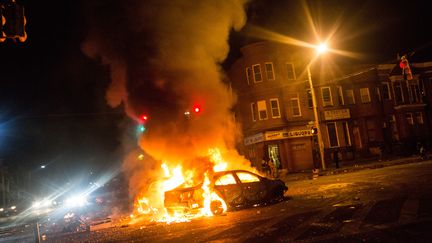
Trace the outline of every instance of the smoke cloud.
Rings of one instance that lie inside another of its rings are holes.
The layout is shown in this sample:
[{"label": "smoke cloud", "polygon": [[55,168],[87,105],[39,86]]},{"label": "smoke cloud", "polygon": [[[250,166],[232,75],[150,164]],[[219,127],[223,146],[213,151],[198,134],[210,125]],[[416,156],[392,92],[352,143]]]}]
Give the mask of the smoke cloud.
[{"label": "smoke cloud", "polygon": [[[233,160],[230,164],[243,164],[247,162],[234,151],[234,146],[238,133],[231,109],[235,102],[235,96],[223,81],[224,77],[220,65],[227,56],[229,50],[228,41],[229,32],[233,29],[238,30],[244,26],[246,19],[244,8],[247,0],[209,0],[205,1],[179,0],[136,0],[122,1],[107,0],[88,3],[88,11],[90,15],[91,29],[87,38],[83,44],[83,51],[89,56],[110,67],[111,81],[106,93],[106,101],[111,107],[123,106],[129,117],[136,119],[144,113],[150,118],[146,124],[146,131],[140,136],[138,144],[148,157],[142,160],[136,160],[136,151],[125,159],[125,167],[133,172],[130,179],[134,181],[132,191],[138,192],[143,186],[138,183],[139,178],[149,178],[149,174],[159,168],[148,164],[166,161],[172,164],[181,164],[186,168],[200,170],[205,168],[209,149],[217,147],[229,159]],[[192,111],[193,105],[198,105],[201,110],[198,114]],[[187,110],[191,115],[184,115]]]}]

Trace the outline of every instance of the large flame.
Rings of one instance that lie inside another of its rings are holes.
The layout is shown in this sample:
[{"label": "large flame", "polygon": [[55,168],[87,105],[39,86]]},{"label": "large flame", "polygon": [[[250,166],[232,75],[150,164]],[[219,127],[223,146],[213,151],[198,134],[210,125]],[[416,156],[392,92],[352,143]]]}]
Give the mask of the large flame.
[{"label": "large flame", "polygon": [[151,185],[144,197],[142,193],[135,199],[135,214],[130,216],[134,218],[138,215],[145,215],[150,216],[150,220],[154,221],[170,223],[175,222],[187,222],[194,218],[206,216],[214,216],[215,212],[219,213],[225,213],[227,210],[227,204],[212,187],[210,175],[213,172],[227,170],[228,164],[222,157],[220,150],[217,148],[213,148],[208,150],[209,160],[213,163],[213,167],[204,173],[204,180],[201,189],[202,189],[203,207],[199,210],[192,214],[188,213],[175,212],[170,215],[164,207],[157,206],[158,202],[163,202],[165,192],[176,188],[180,186],[193,186],[193,178],[198,176],[194,170],[184,170],[181,165],[171,166],[170,168],[170,163],[166,161],[161,164],[162,173],[160,174],[161,179],[151,184]]}]

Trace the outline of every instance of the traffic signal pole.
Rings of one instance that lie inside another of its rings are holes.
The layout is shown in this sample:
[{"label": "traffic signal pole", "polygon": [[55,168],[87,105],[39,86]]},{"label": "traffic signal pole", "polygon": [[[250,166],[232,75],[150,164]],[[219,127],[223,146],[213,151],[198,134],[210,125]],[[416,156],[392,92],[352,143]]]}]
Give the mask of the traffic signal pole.
[{"label": "traffic signal pole", "polygon": [[314,116],[314,125],[317,129],[318,143],[320,155],[321,165],[323,170],[327,169],[326,168],[324,157],[324,146],[323,142],[322,135],[319,123],[318,112],[317,103],[314,89],[311,74],[310,68],[310,64],[308,64],[307,67],[308,79],[311,92],[313,106]]}]

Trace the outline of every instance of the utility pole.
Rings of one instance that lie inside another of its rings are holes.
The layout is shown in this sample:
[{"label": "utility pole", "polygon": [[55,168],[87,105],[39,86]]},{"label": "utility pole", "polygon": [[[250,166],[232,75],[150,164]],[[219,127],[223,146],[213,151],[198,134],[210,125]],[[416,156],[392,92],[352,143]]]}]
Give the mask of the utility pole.
[{"label": "utility pole", "polygon": [[314,116],[314,125],[317,130],[318,142],[318,144],[320,155],[322,169],[325,170],[326,168],[324,157],[324,146],[323,142],[322,135],[319,123],[318,111],[316,97],[313,85],[310,68],[310,64],[308,64],[307,67],[308,79],[311,92],[313,106]]}]

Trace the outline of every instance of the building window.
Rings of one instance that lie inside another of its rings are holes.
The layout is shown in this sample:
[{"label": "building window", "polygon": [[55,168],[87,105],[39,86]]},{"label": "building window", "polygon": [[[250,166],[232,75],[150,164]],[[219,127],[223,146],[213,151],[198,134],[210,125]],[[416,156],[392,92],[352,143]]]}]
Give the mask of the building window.
[{"label": "building window", "polygon": [[355,101],[354,92],[351,88],[350,90],[346,90],[347,103],[350,105],[355,104]]},{"label": "building window", "polygon": [[423,117],[423,116],[421,112],[416,112],[415,114],[416,118],[416,122],[419,124],[424,124]]},{"label": "building window", "polygon": [[343,129],[343,133],[346,145],[349,146],[351,145],[351,141],[350,136],[349,127],[347,122],[342,122]]},{"label": "building window", "polygon": [[260,100],[262,101],[258,101],[258,110],[259,120],[264,120],[268,119],[267,110],[266,101],[264,100]]},{"label": "building window", "polygon": [[393,85],[395,97],[396,102],[400,103],[404,101],[404,99],[402,91],[402,87],[400,82],[394,82]]},{"label": "building window", "polygon": [[410,99],[412,103],[417,103],[421,101],[420,94],[420,89],[418,84],[411,84],[409,85],[410,91]]},{"label": "building window", "polygon": [[376,87],[375,90],[375,92],[377,100],[381,102],[382,101],[381,94],[379,87]]},{"label": "building window", "polygon": [[310,89],[308,89],[307,92],[307,98],[308,104],[308,108],[313,108],[313,102],[312,93]]},{"label": "building window", "polygon": [[323,106],[332,106],[333,104],[332,100],[330,87],[322,87],[321,90],[322,98],[323,102]]},{"label": "building window", "polygon": [[259,82],[263,82],[262,81],[261,69],[260,64],[254,64],[256,65],[252,65],[254,80],[255,83]]},{"label": "building window", "polygon": [[413,125],[414,123],[413,117],[412,113],[406,113],[405,115],[407,122],[409,125]]},{"label": "building window", "polygon": [[338,104],[340,105],[344,105],[343,91],[342,86],[337,86],[337,94]]},{"label": "building window", "polygon": [[295,80],[295,72],[294,65],[291,63],[286,63],[287,75],[287,79],[290,80]]},{"label": "building window", "polygon": [[249,67],[247,67],[246,70],[246,75],[247,83],[249,86],[252,80],[252,69]]},{"label": "building window", "polygon": [[369,88],[360,88],[360,92],[361,102],[363,103],[367,103],[371,102],[370,94],[369,92]]},{"label": "building window", "polygon": [[257,107],[256,103],[251,103],[251,107],[252,121],[254,121],[254,123],[257,119]]},{"label": "building window", "polygon": [[273,65],[273,63],[272,62],[269,62],[265,63],[266,76],[267,80],[275,80]]},{"label": "building window", "polygon": [[374,120],[367,120],[366,123],[367,133],[368,137],[368,141],[373,142],[371,141],[376,141],[376,121]]},{"label": "building window", "polygon": [[336,123],[334,122],[330,123],[327,123],[327,128],[328,134],[330,145],[330,147],[338,147],[339,145],[338,137],[337,134]]},{"label": "building window", "polygon": [[282,117],[280,115],[280,109],[278,99],[270,99],[271,110],[272,114],[272,118],[278,118]]},{"label": "building window", "polygon": [[292,111],[292,115],[295,117],[301,116],[300,104],[298,96],[298,93],[297,96],[290,99],[291,109]]},{"label": "building window", "polygon": [[389,83],[387,82],[383,82],[382,85],[382,98],[385,100],[391,100],[390,89]]}]

